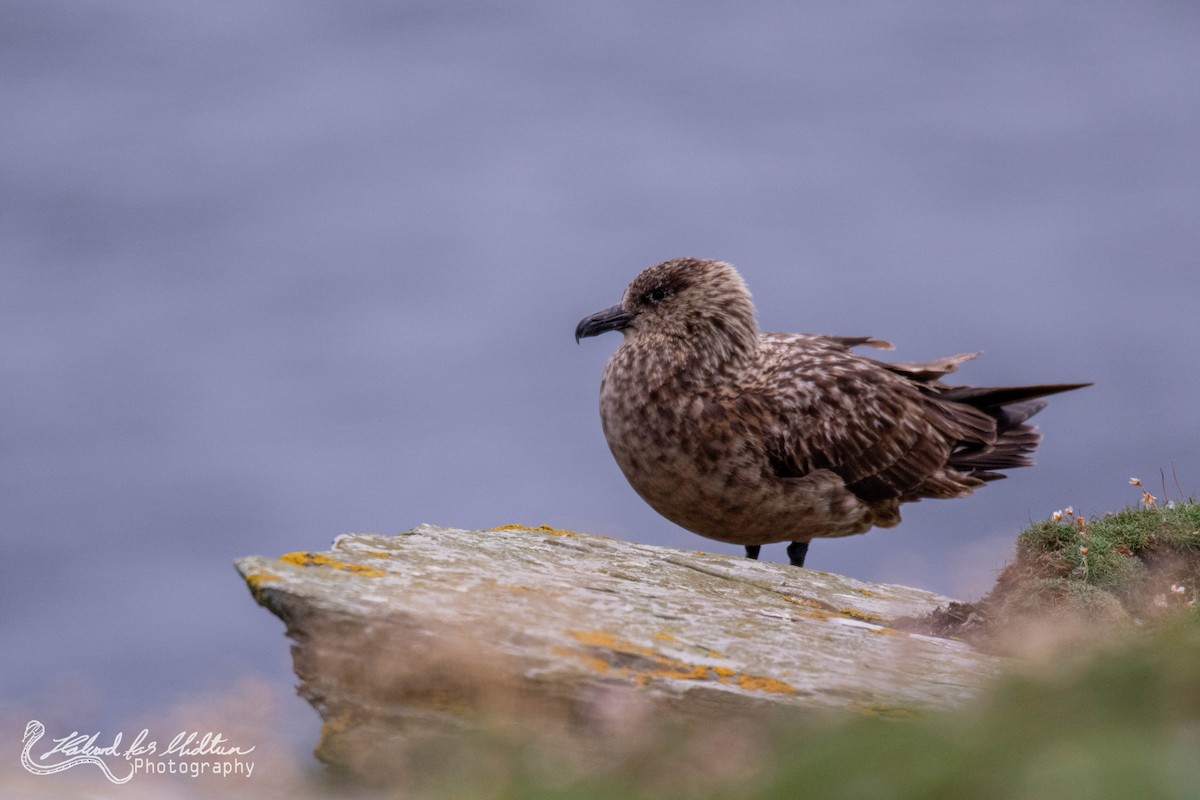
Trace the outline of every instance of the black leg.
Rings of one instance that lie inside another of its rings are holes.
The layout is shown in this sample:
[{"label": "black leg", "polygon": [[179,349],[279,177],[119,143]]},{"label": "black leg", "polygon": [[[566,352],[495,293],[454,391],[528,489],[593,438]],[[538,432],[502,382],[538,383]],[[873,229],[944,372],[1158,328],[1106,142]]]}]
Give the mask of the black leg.
[{"label": "black leg", "polygon": [[746,557],[750,559],[757,560],[759,557],[761,545],[747,545],[745,547]]},{"label": "black leg", "polygon": [[787,546],[787,552],[791,566],[803,567],[808,549],[810,543],[806,542],[795,541]]}]

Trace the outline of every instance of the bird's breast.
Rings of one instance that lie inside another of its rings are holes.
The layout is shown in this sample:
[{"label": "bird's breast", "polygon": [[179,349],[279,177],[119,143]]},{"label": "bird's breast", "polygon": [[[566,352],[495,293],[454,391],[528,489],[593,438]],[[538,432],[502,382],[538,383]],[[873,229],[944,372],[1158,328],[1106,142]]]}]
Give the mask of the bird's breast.
[{"label": "bird's breast", "polygon": [[713,494],[732,484],[758,479],[765,461],[756,450],[756,437],[749,437],[733,423],[726,407],[716,399],[720,390],[712,381],[688,380],[629,380],[631,374],[617,367],[606,371],[601,390],[601,414],[604,434],[615,459],[632,486],[656,507],[668,496],[675,500],[698,493]]}]

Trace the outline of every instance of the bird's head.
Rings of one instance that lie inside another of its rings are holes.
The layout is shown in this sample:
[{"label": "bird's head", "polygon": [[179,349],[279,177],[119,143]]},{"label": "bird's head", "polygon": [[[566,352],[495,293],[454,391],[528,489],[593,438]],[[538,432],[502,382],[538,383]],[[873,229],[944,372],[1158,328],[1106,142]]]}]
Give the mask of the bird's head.
[{"label": "bird's head", "polygon": [[721,361],[732,355],[751,353],[757,346],[758,334],[751,296],[742,278],[732,266],[724,262],[691,258],[677,258],[646,268],[627,286],[621,303],[586,317],[576,328],[576,340],[613,330],[620,330],[629,342],[655,347],[711,349]]}]

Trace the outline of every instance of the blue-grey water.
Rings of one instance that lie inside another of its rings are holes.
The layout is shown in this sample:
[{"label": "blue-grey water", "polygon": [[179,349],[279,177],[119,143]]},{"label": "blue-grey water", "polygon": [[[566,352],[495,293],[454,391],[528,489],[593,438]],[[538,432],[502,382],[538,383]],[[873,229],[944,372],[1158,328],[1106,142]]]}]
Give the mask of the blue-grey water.
[{"label": "blue-grey water", "polygon": [[343,531],[397,532],[422,522],[468,527],[545,523],[650,543],[734,553],[736,548],[699,539],[658,517],[628,488],[603,443],[596,406],[600,370],[618,337],[573,342],[577,319],[614,302],[642,266],[681,254],[737,263],[756,295],[762,328],[876,336],[897,342],[900,360],[985,350],[960,376],[977,383],[1095,380],[1096,387],[1057,398],[1038,419],[1046,436],[1036,466],[965,499],[909,505],[900,528],[812,546],[810,567],[972,597],[986,592],[1023,526],[1069,504],[1089,515],[1138,501],[1130,476],[1174,497],[1200,491],[1200,320],[1200,7],[1185,2],[965,3],[931,0],[849,2],[422,2],[58,2],[13,0],[0,7],[0,380],[0,703],[109,731],[129,719],[256,675],[286,691],[292,680],[282,625],[253,602],[230,564],[236,556],[324,548]]}]

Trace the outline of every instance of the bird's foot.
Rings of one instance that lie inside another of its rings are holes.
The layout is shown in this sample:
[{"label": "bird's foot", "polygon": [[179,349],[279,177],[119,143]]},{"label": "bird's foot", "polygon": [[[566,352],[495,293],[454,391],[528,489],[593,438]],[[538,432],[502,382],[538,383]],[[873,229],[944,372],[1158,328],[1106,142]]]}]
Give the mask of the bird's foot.
[{"label": "bird's foot", "polygon": [[787,552],[791,566],[803,567],[809,544],[808,542],[794,541],[788,545]]},{"label": "bird's foot", "polygon": [[747,545],[745,547],[746,557],[753,560],[758,560],[761,549],[761,545]]}]

